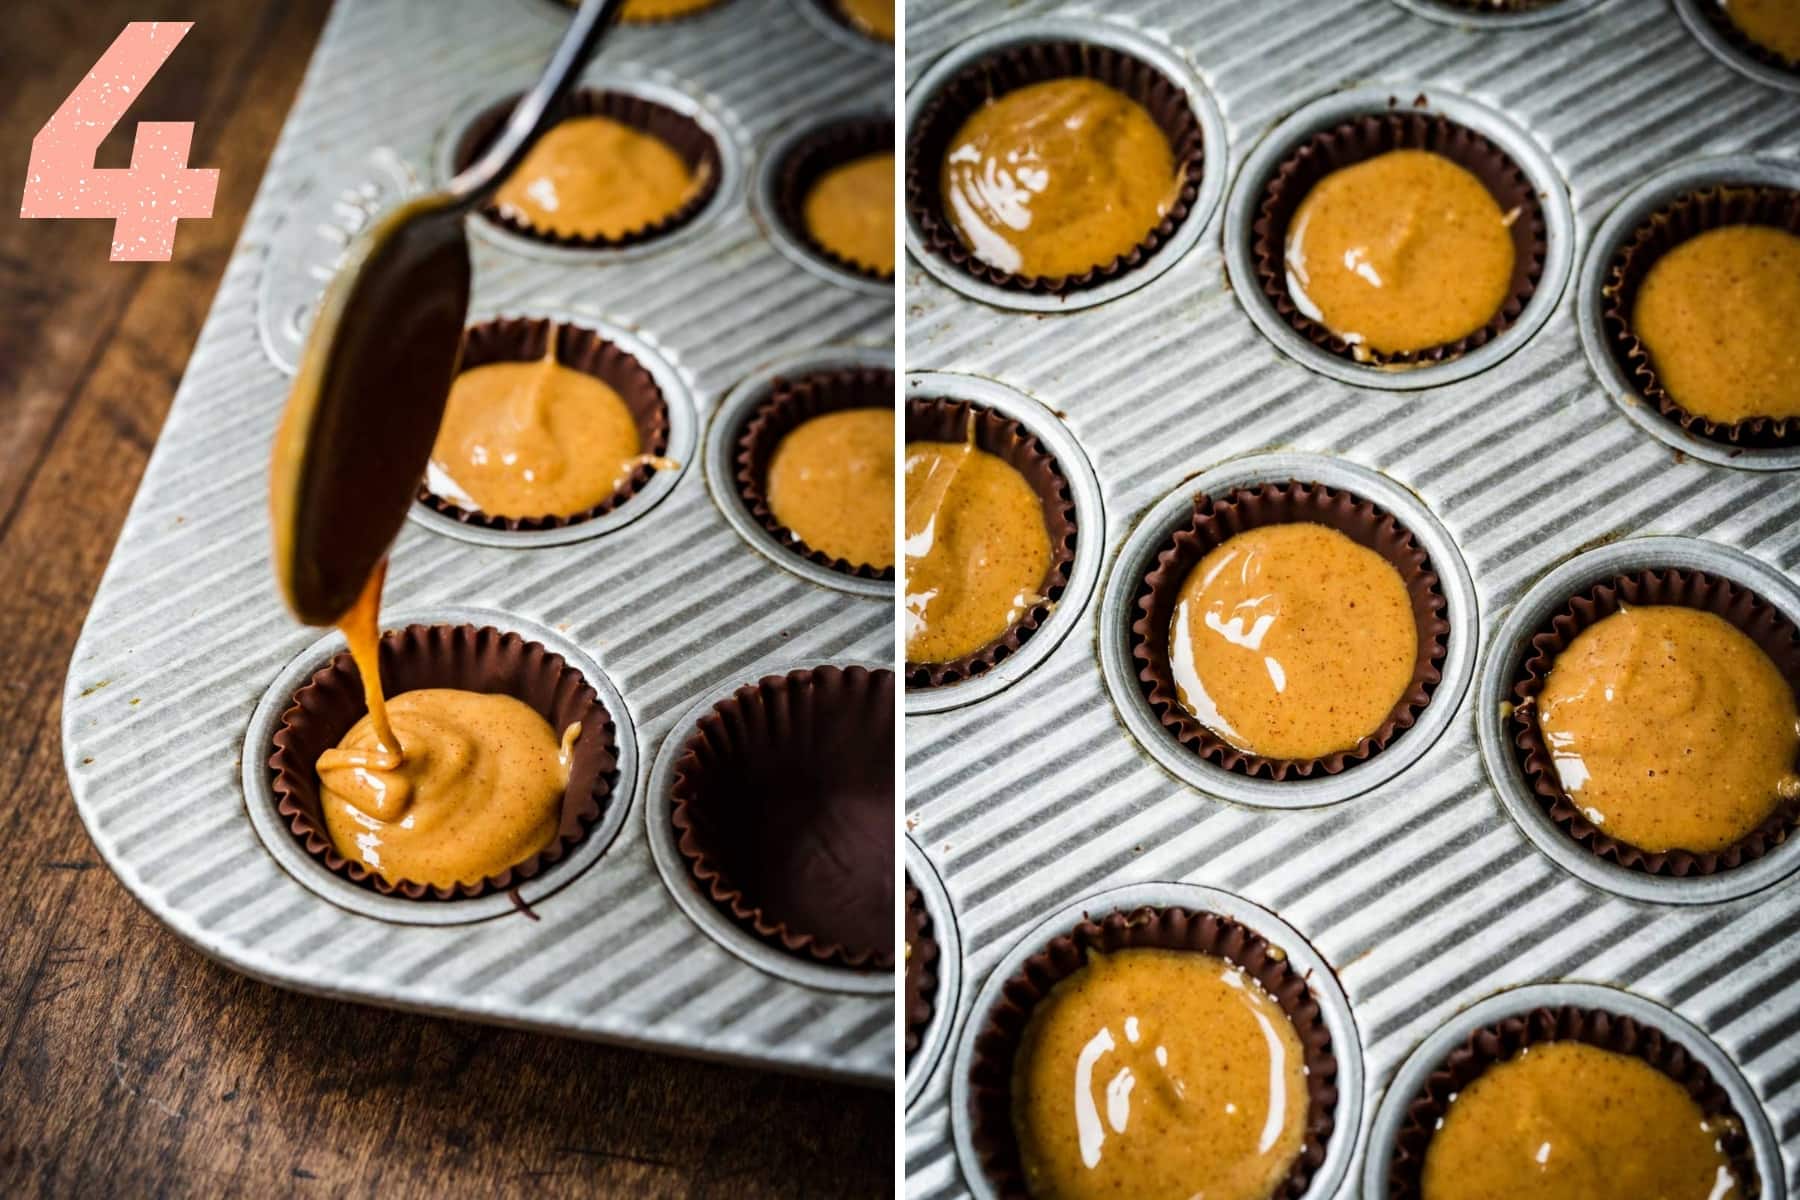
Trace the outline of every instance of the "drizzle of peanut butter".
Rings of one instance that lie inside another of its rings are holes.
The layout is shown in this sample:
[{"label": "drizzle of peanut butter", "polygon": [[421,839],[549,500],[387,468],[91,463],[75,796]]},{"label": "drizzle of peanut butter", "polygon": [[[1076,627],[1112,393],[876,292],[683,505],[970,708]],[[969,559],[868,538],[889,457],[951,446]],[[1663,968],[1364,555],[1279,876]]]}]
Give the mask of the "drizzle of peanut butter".
[{"label": "drizzle of peanut butter", "polygon": [[1427,1148],[1421,1189],[1424,1200],[1492,1200],[1501,1196],[1541,1200],[1732,1200],[1743,1195],[1720,1144],[1732,1121],[1707,1117],[1682,1086],[1639,1058],[1572,1041],[1540,1043],[1485,1071],[1454,1098]]},{"label": "drizzle of peanut butter", "polygon": [[942,202],[948,219],[967,248],[981,261],[1010,272],[1050,277],[1082,274],[1133,250],[1167,215],[1181,187],[1168,139],[1144,107],[1114,88],[1087,78],[1063,78],[1031,84],[988,100],[969,116],[950,141],[941,169]]},{"label": "drizzle of peanut butter", "polygon": [[1314,185],[1291,218],[1284,245],[1288,291],[1297,308],[1349,343],[1357,357],[1366,359],[1370,350],[1391,353],[1418,351],[1456,341],[1482,328],[1504,304],[1510,290],[1515,253],[1509,227],[1518,213],[1503,213],[1493,196],[1472,172],[1443,156],[1423,150],[1395,150],[1334,170]]},{"label": "drizzle of peanut butter", "polygon": [[541,230],[569,236],[618,238],[631,234],[675,213],[703,182],[668,143],[654,135],[604,116],[572,116],[559,122],[544,133],[496,193],[494,202],[500,211]]},{"label": "drizzle of peanut butter", "polygon": [[1728,19],[1752,41],[1792,62],[1800,62],[1800,7],[1791,0],[1717,0]]},{"label": "drizzle of peanut butter", "polygon": [[836,0],[838,9],[852,26],[867,36],[892,43],[896,38],[895,0]]},{"label": "drizzle of peanut butter", "polygon": [[1057,984],[1033,1009],[1014,1062],[1012,1115],[1029,1193],[1061,1200],[1113,1200],[1125,1196],[1174,1200],[1266,1200],[1274,1194],[1302,1149],[1309,1099],[1303,1048],[1291,1020],[1253,978],[1225,959],[1193,952],[1139,947],[1091,957],[1088,964]]},{"label": "drizzle of peanut butter", "polygon": [[855,408],[821,414],[800,424],[781,439],[770,459],[766,485],[770,508],[777,520],[811,547],[856,565],[886,568],[894,563],[893,515],[895,418],[891,408]]},{"label": "drizzle of peanut butter", "polygon": [[1714,613],[1678,606],[1646,606],[1624,609],[1584,629],[1557,658],[1537,700],[1537,718],[1564,792],[1600,831],[1645,851],[1717,851],[1739,840],[1769,817],[1783,800],[1800,796],[1795,760],[1800,753],[1800,720],[1793,691],[1771,659],[1745,633]]},{"label": "drizzle of peanut butter", "polygon": [[802,216],[807,231],[814,240],[840,257],[878,274],[892,274],[895,265],[894,232],[895,159],[891,151],[861,157],[828,169],[814,182],[804,198]]},{"label": "drizzle of peanut butter", "polygon": [[1258,526],[1230,538],[1205,555],[1183,582],[1169,630],[1169,661],[1181,704],[1219,737],[1240,749],[1271,758],[1309,759],[1352,748],[1379,728],[1408,689],[1417,663],[1418,630],[1406,584],[1389,560],[1338,531],[1312,522]]}]

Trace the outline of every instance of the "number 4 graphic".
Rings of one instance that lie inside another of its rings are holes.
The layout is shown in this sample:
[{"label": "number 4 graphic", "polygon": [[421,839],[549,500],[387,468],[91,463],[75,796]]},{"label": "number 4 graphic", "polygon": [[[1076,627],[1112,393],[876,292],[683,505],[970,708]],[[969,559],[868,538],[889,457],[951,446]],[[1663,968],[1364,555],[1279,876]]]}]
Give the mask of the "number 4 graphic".
[{"label": "number 4 graphic", "polygon": [[122,118],[146,82],[159,70],[192,27],[193,22],[131,22],[34,138],[21,210],[24,218],[112,218],[115,222],[111,261],[169,261],[177,222],[183,218],[208,218],[212,213],[219,172],[215,169],[194,169],[186,166],[194,127],[192,122],[139,122],[129,169],[104,169],[93,166],[102,139]]}]

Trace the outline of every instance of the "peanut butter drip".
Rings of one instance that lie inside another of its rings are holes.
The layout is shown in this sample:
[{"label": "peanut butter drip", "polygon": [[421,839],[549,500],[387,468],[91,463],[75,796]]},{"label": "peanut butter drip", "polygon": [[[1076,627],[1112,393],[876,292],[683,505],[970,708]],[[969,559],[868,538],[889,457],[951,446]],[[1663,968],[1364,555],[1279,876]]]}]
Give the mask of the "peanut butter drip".
[{"label": "peanut butter drip", "polygon": [[1303,1146],[1309,1101],[1304,1052],[1292,1022],[1255,980],[1225,959],[1189,952],[1139,947],[1099,956],[1054,987],[1032,1012],[1014,1064],[1013,1121],[1030,1195],[1061,1200],[1131,1197],[1147,1200],[1268,1200],[1284,1180]]},{"label": "peanut butter drip", "polygon": [[1425,1200],[1732,1200],[1743,1195],[1720,1143],[1732,1122],[1706,1116],[1682,1086],[1639,1058],[1569,1041],[1537,1044],[1484,1072],[1455,1097],[1426,1151],[1421,1190]]},{"label": "peanut butter drip", "polygon": [[1752,41],[1792,62],[1800,62],[1800,5],[1793,0],[1717,0],[1730,21]]},{"label": "peanut butter drip", "polygon": [[803,202],[803,219],[808,234],[822,246],[845,259],[877,274],[892,274],[895,264],[894,241],[894,200],[895,170],[893,153],[878,153],[856,159],[827,170],[810,188]]},{"label": "peanut butter drip", "polygon": [[1241,750],[1272,758],[1309,759],[1352,748],[1378,729],[1406,693],[1417,665],[1418,631],[1406,585],[1391,562],[1338,531],[1310,522],[1257,527],[1232,537],[1207,554],[1184,581],[1170,627],[1169,660],[1181,704],[1219,737]]},{"label": "peanut butter drip", "polygon": [[715,6],[721,0],[625,0],[620,16],[625,22],[650,22],[670,19],[696,13]]},{"label": "peanut butter drip", "polygon": [[1648,606],[1622,610],[1583,630],[1557,658],[1538,699],[1538,721],[1564,792],[1600,831],[1645,851],[1716,851],[1737,842],[1768,818],[1783,800],[1800,795],[1795,766],[1800,747],[1795,695],[1775,664],[1745,633],[1713,613],[1677,606]]},{"label": "peanut butter drip", "polygon": [[1312,187],[1289,223],[1285,248],[1287,287],[1295,306],[1351,345],[1359,359],[1372,350],[1388,353],[1418,351],[1456,341],[1482,328],[1501,309],[1510,292],[1515,258],[1510,226],[1519,213],[1505,213],[1475,174],[1437,153],[1397,149],[1331,172]]},{"label": "peanut butter drip", "polygon": [[852,26],[866,35],[880,40],[894,42],[896,27],[894,0],[836,0],[839,11]]},{"label": "peanut butter drip", "polygon": [[697,188],[699,182],[678,153],[662,139],[603,116],[577,116],[564,119],[546,131],[495,195],[496,207],[535,228],[563,235],[618,238],[642,229],[675,213]]},{"label": "peanut butter drip", "polygon": [[389,719],[379,667],[379,606],[388,563],[384,557],[375,567],[351,610],[338,619],[338,628],[344,634],[361,682],[369,711],[370,734],[374,747],[398,760],[401,747]]},{"label": "peanut butter drip", "polygon": [[945,663],[983,648],[1004,634],[1038,602],[1051,559],[1050,540],[1040,499],[1021,473],[1003,460],[974,446],[972,420],[969,440],[963,443],[913,442],[906,446],[904,573],[906,655],[908,662]]},{"label": "peanut butter drip", "polygon": [[[1800,236],[1768,226],[1736,225],[1712,229],[1672,248],[1651,266],[1638,292],[1631,317],[1633,330],[1647,349],[1656,372],[1673,399],[1688,411],[1724,424],[1758,416],[1800,417]],[[1792,8],[1800,20],[1800,4]]]},{"label": "peanut butter drip", "polygon": [[504,362],[475,367],[459,375],[454,382],[428,466],[427,488],[466,509],[506,517],[568,516],[590,508],[613,496],[641,464],[660,466],[663,460],[643,456],[635,418],[618,393],[599,378],[560,365],[554,358],[556,337],[552,330],[544,357],[534,363]]},{"label": "peanut butter drip", "polygon": [[894,563],[893,515],[895,418],[891,409],[859,408],[826,413],[806,420],[781,439],[770,461],[766,483],[770,508],[777,520],[812,548],[857,565],[886,569]]},{"label": "peanut butter drip", "polygon": [[941,173],[943,209],[963,242],[977,258],[1003,270],[1034,276],[1080,275],[1131,251],[1163,220],[1180,190],[1169,140],[1143,107],[1119,91],[1087,78],[1066,78],[1031,84],[987,101],[968,118],[951,140]]}]

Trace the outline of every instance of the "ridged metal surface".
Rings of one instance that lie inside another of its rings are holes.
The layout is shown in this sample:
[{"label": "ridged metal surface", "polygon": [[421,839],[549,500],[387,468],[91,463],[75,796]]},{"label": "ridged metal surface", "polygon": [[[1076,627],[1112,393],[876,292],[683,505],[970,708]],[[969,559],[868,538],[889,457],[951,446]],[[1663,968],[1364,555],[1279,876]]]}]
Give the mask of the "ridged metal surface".
[{"label": "ridged metal surface", "polygon": [[[1365,1123],[1401,1060],[1453,1012],[1512,984],[1567,979],[1619,984],[1673,1008],[1706,1031],[1742,1068],[1776,1128],[1791,1189],[1800,1174],[1800,880],[1724,905],[1683,908],[1630,901],[1596,890],[1551,864],[1507,817],[1480,764],[1469,693],[1450,730],[1417,764],[1371,793],[1333,807],[1285,814],[1227,806],[1175,782],[1127,735],[1103,689],[1096,648],[1098,606],[1090,604],[1082,627],[1024,680],[980,705],[906,720],[908,816],[954,903],[966,957],[961,1021],[993,965],[1037,916],[1108,885],[1178,879],[1229,889],[1280,913],[1332,962],[1351,1000],[1368,1064]],[[1028,392],[1062,414],[1092,461],[1105,496],[1107,569],[1144,510],[1191,475],[1232,456],[1273,448],[1336,454],[1385,473],[1418,493],[1458,541],[1476,584],[1484,655],[1500,618],[1534,580],[1584,546],[1645,533],[1689,534],[1732,545],[1791,575],[1800,564],[1800,476],[1744,472],[1684,460],[1629,422],[1598,384],[1579,346],[1572,289],[1521,352],[1472,379],[1410,395],[1358,389],[1321,377],[1279,354],[1252,325],[1223,275],[1218,217],[1198,248],[1147,287],[1095,309],[1049,318],[1001,313],[966,301],[907,264],[907,368],[978,373]],[[1695,42],[1666,0],[1605,0],[1561,22],[1501,32],[1450,27],[1383,0],[1176,1],[1094,10],[1027,1],[1000,14],[984,0],[909,3],[907,77],[914,80],[941,53],[1001,19],[1077,11],[1165,37],[1192,60],[1224,112],[1233,171],[1265,130],[1323,91],[1372,80],[1426,80],[1507,112],[1540,142],[1568,184],[1576,215],[1578,257],[1608,209],[1642,176],[1684,158],[1748,151],[1800,156],[1800,103],[1724,66]],[[951,1145],[946,1058],[907,1118],[908,1194],[936,1198],[967,1193]]]},{"label": "ridged metal surface", "polygon": [[[567,19],[547,0],[339,0],[207,321],[71,662],[64,708],[64,750],[78,809],[104,859],[151,912],[191,945],[250,975],[315,993],[891,1085],[893,1000],[848,996],[784,983],[729,955],[681,914],[655,871],[645,838],[641,795],[618,841],[583,876],[537,905],[538,922],[515,916],[448,928],[410,927],[352,915],[316,897],[279,868],[252,833],[236,764],[268,748],[243,742],[251,710],[279,670],[318,635],[291,622],[273,589],[265,511],[267,450],[289,384],[258,338],[257,305],[264,271],[304,273],[313,265],[291,250],[331,231],[293,229],[326,195],[346,222],[409,176],[426,179],[447,118],[470,98],[529,82]],[[533,551],[475,546],[408,524],[393,555],[386,602],[397,609],[457,605],[503,610],[561,631],[589,652],[626,697],[646,763],[691,699],[728,680],[757,677],[762,663],[891,658],[890,606],[821,588],[780,569],[733,534],[692,463],[669,498],[627,528],[575,545]],[[891,300],[831,286],[776,252],[752,220],[741,187],[704,233],[664,252],[567,266],[528,259],[484,239],[474,241],[477,309],[589,312],[644,332],[685,376],[704,416],[731,385],[784,353],[832,342],[891,343]],[[698,90],[743,138],[747,159],[793,122],[889,102],[891,62],[824,38],[788,0],[736,0],[685,24],[616,31],[589,78],[627,67]]]}]

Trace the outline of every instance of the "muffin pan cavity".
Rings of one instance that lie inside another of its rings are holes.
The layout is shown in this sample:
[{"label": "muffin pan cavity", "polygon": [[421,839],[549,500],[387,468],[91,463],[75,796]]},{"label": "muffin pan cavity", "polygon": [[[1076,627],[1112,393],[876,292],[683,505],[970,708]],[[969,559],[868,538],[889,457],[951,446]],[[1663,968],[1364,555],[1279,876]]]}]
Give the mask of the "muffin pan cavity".
[{"label": "muffin pan cavity", "polygon": [[1800,63],[1790,62],[1754,42],[1731,24],[1724,11],[1724,0],[1673,0],[1673,6],[1695,39],[1715,58],[1727,66],[1762,85],[1792,93],[1800,93]]},{"label": "muffin pan cavity", "polygon": [[1607,0],[1394,0],[1402,7],[1419,16],[1444,23],[1476,30],[1509,30],[1539,26],[1571,19]]},{"label": "muffin pan cavity", "polygon": [[[931,1012],[919,1034],[919,1046],[905,1058],[905,1106],[910,1108],[931,1082],[950,1040],[961,997],[963,970],[961,938],[953,907],[936,868],[915,839],[907,833],[903,845],[904,884],[918,893],[920,905],[929,922],[929,933],[938,953],[931,965],[935,978],[928,1001]],[[907,1020],[903,997],[902,1020]]]},{"label": "muffin pan cavity", "polygon": [[778,136],[764,152],[758,164],[750,194],[753,211],[773,245],[792,262],[836,285],[873,295],[893,295],[894,275],[879,276],[824,249],[803,229],[802,214],[806,190],[826,170],[862,155],[893,148],[893,120],[889,113],[848,114],[795,128]]}]

